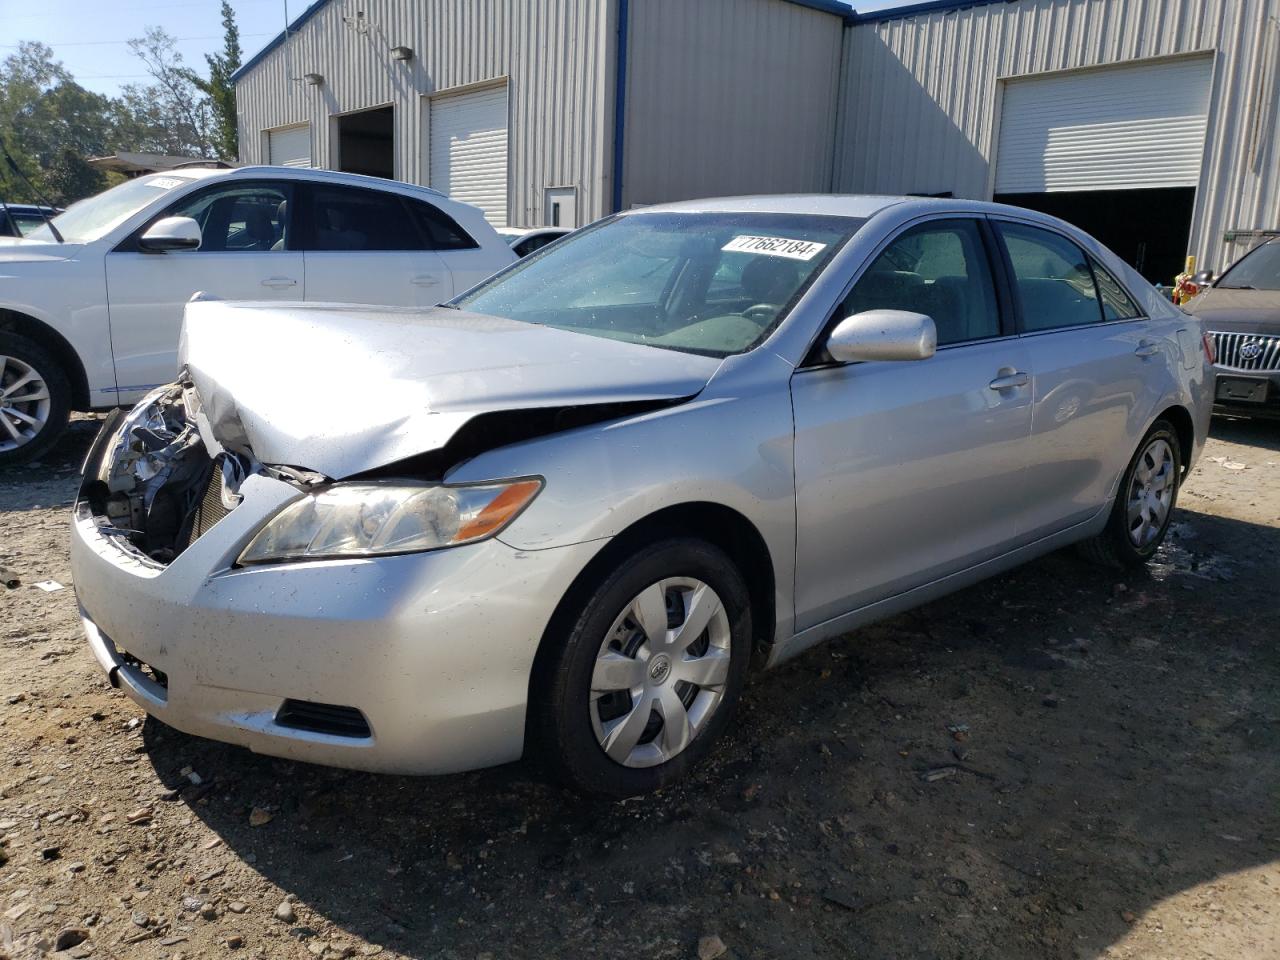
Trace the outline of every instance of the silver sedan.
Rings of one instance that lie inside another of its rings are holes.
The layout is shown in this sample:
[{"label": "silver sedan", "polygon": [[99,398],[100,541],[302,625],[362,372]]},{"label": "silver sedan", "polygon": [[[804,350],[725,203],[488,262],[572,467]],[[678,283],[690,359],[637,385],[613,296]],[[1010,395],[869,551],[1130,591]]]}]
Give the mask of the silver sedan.
[{"label": "silver sedan", "polygon": [[89,458],[74,516],[73,573],[90,645],[113,683],[171,726],[273,755],[374,771],[442,774],[535,756],[582,790],[619,797],[652,790],[690,771],[729,727],[746,678],[823,641],[1072,543],[1106,564],[1142,565],[1165,538],[1180,484],[1206,438],[1212,400],[1203,330],[1094,240],[1056,219],[1014,208],[953,200],[797,196],[678,203],[615,215],[528,257],[451,303],[429,310],[197,301],[187,307],[179,379],[106,424]]}]

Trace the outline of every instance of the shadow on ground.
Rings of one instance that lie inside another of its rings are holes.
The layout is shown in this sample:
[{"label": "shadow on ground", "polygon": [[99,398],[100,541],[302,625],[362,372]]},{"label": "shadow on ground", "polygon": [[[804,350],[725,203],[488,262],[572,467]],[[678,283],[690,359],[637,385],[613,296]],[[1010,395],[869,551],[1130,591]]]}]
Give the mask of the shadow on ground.
[{"label": "shadow on ground", "polygon": [[[1275,649],[1280,530],[1187,511],[1151,572],[1117,575],[1061,554],[813,651],[755,682],[747,692],[733,736],[692,780],[659,796],[612,804],[586,802],[545,783],[524,766],[436,779],[391,778],[316,768],[263,757],[147,724],[146,748],[161,780],[186,792],[193,811],[264,875],[349,933],[414,957],[495,955],[580,956],[687,956],[699,935],[717,932],[739,957],[1093,957],[1124,935],[1136,917],[1166,897],[1216,876],[1280,858],[1280,658]],[[178,772],[189,765],[214,783],[197,801]],[[1248,432],[1242,442],[1267,443],[1257,425],[1217,424],[1215,433]],[[253,829],[247,819],[254,806],[271,810],[272,822]]]}]

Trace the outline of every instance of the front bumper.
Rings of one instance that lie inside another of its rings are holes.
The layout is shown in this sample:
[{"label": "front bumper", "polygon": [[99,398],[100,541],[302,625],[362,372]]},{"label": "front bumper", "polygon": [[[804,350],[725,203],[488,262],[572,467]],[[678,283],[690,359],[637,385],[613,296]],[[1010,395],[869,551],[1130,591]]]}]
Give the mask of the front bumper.
[{"label": "front bumper", "polygon": [[[518,551],[495,539],[436,552],[391,557],[234,568],[234,561],[262,520],[298,494],[289,484],[257,474],[242,484],[243,502],[167,566],[153,564],[101,529],[85,505],[76,504],[71,553],[74,582],[90,647],[113,681],[150,714],[185,732],[247,747],[256,752],[316,763],[381,772],[422,774],[455,772],[516,760],[523,752],[526,703],[534,655],[554,608],[602,541],[538,551]],[[286,700],[354,708],[367,720],[366,736],[352,736],[282,725],[279,713]]]},{"label": "front bumper", "polygon": [[1280,370],[1272,371],[1240,370],[1216,365],[1213,369],[1214,375],[1214,403],[1213,410],[1215,414],[1272,418],[1280,418]]}]

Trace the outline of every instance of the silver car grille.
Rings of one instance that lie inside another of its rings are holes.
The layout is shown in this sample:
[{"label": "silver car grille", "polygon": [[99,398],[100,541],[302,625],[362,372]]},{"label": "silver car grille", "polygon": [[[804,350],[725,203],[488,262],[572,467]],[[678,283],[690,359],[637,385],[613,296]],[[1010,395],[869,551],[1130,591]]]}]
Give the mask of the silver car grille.
[{"label": "silver car grille", "polygon": [[1211,332],[1217,365],[1243,371],[1280,371],[1280,336],[1232,332],[1216,332]]}]

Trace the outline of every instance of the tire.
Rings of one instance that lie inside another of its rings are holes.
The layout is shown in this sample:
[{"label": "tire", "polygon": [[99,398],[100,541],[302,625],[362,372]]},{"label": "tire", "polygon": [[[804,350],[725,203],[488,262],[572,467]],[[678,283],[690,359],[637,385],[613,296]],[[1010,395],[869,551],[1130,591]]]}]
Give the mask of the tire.
[{"label": "tire", "polygon": [[21,336],[6,333],[0,336],[0,394],[17,386],[12,396],[0,396],[0,468],[35,460],[52,446],[65,430],[71,409],[71,388],[65,371],[49,351],[39,343]]},{"label": "tire", "polygon": [[[731,720],[748,671],[752,640],[751,608],[746,583],[731,559],[719,548],[700,540],[679,537],[643,546],[607,570],[580,603],[566,610],[549,632],[530,686],[530,746],[535,760],[548,766],[554,775],[582,793],[618,799],[651,792],[684,777],[711,749]],[[642,625],[647,619],[663,637],[655,644]],[[661,609],[660,621],[641,613]],[[698,619],[689,630],[683,629],[691,616]],[[610,692],[593,695],[592,685]],[[704,619],[706,626],[689,639]]]},{"label": "tire", "polygon": [[[1138,568],[1147,563],[1154,555],[1164,540],[1175,509],[1182,476],[1183,457],[1176,431],[1170,423],[1162,420],[1156,422],[1144,437],[1122,477],[1106,528],[1099,536],[1080,544],[1080,553],[1094,562],[1117,568]],[[1163,501],[1167,491],[1167,501],[1161,514],[1154,504]],[[1131,506],[1139,506],[1138,515],[1131,520]],[[1164,485],[1158,486],[1160,477],[1164,477]],[[1159,487],[1158,493],[1152,493],[1153,486]]]}]

